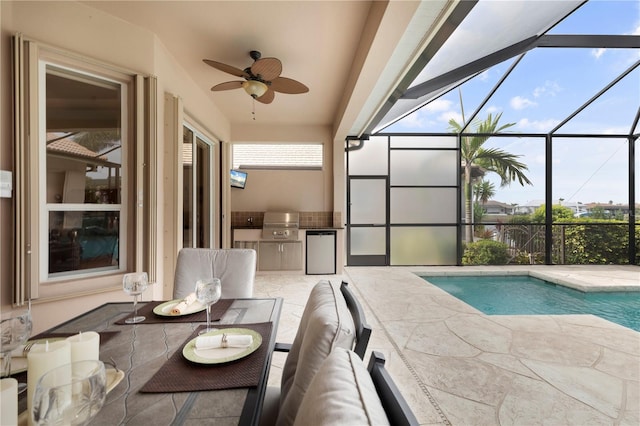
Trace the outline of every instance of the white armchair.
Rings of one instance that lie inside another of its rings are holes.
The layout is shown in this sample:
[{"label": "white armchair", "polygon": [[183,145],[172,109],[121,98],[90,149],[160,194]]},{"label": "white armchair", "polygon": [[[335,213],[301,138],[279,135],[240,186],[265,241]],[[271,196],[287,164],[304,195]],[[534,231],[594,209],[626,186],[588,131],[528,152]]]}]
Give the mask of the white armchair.
[{"label": "white armchair", "polygon": [[179,251],[175,272],[173,298],[183,298],[194,291],[196,280],[215,277],[220,278],[222,285],[222,298],[252,298],[256,268],[256,251],[251,249],[218,249],[184,248]]}]

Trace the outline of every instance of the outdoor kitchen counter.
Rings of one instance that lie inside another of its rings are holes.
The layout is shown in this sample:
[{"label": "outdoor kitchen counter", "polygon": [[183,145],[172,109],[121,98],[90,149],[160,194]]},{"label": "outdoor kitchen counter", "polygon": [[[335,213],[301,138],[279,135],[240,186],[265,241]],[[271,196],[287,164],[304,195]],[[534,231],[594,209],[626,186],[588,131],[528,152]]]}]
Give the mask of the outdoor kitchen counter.
[{"label": "outdoor kitchen counter", "polygon": [[[254,225],[244,226],[232,226],[232,247],[236,248],[253,249],[257,251],[257,270],[262,271],[285,270],[296,270],[305,273],[307,272],[307,232],[328,231],[333,231],[335,234],[335,251],[336,273],[342,273],[343,261],[343,248],[341,243],[345,229],[344,227],[333,227],[325,226],[300,228],[296,238],[288,240],[278,240],[262,239],[263,227]],[[293,253],[289,248],[300,254],[295,261],[291,263],[281,260],[280,264],[285,263],[289,265],[285,267],[273,266],[269,264],[270,260],[273,256],[273,250],[269,251],[272,245],[282,243],[286,244],[276,251],[282,253],[286,252]],[[299,249],[292,244],[299,244]]]}]

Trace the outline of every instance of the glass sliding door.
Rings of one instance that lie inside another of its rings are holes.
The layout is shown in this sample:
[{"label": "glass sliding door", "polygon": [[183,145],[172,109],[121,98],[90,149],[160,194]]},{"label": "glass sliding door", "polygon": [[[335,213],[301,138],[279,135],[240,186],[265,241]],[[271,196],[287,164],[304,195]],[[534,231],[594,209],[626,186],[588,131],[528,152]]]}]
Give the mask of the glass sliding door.
[{"label": "glass sliding door", "polygon": [[182,165],[183,169],[183,247],[194,247],[193,238],[193,220],[194,212],[193,208],[194,200],[194,177],[193,168],[194,134],[192,130],[184,126],[183,135],[183,161]]},{"label": "glass sliding door", "polygon": [[212,170],[213,166],[212,161],[213,155],[212,150],[212,146],[199,137],[196,137],[196,156],[195,191],[196,195],[195,206],[195,224],[194,231],[196,247],[212,247],[212,229],[211,225],[212,219]]},{"label": "glass sliding door", "polygon": [[214,174],[214,148],[212,142],[185,124],[183,131],[183,148],[182,152],[183,176],[183,247],[206,248],[213,248],[214,234],[213,236],[214,195],[215,189],[213,180]]}]

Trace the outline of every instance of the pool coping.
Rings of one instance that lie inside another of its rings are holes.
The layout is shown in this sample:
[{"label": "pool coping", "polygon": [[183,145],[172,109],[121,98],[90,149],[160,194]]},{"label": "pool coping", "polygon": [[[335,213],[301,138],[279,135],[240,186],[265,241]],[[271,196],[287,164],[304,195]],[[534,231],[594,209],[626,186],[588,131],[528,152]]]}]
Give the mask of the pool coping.
[{"label": "pool coping", "polygon": [[531,269],[505,270],[503,266],[497,265],[490,269],[470,269],[462,271],[420,271],[416,269],[414,273],[419,276],[472,276],[476,275],[491,276],[529,276],[547,281],[551,283],[587,293],[592,292],[640,292],[640,267],[638,271],[638,283],[622,284],[609,283],[605,284],[600,284],[585,281],[584,277],[573,277],[564,271],[560,274],[552,271],[538,271]]}]

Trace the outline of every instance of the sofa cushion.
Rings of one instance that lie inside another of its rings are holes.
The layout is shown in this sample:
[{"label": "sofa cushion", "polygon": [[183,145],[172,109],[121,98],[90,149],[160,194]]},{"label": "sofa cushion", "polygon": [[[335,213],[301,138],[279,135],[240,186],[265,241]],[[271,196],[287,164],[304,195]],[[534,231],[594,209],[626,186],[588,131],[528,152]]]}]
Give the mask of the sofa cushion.
[{"label": "sofa cushion", "polygon": [[298,426],[313,425],[388,425],[389,421],[387,417],[370,375],[360,357],[353,351],[337,348],[324,362],[310,384],[304,396],[295,419],[294,425]]},{"label": "sofa cushion", "polygon": [[352,348],[355,336],[353,319],[340,290],[327,281],[323,280],[316,284],[312,290],[304,310],[297,333],[284,365],[281,383],[280,404],[277,421],[277,425],[289,425],[293,423],[300,403],[311,381],[325,359],[335,348]]}]

